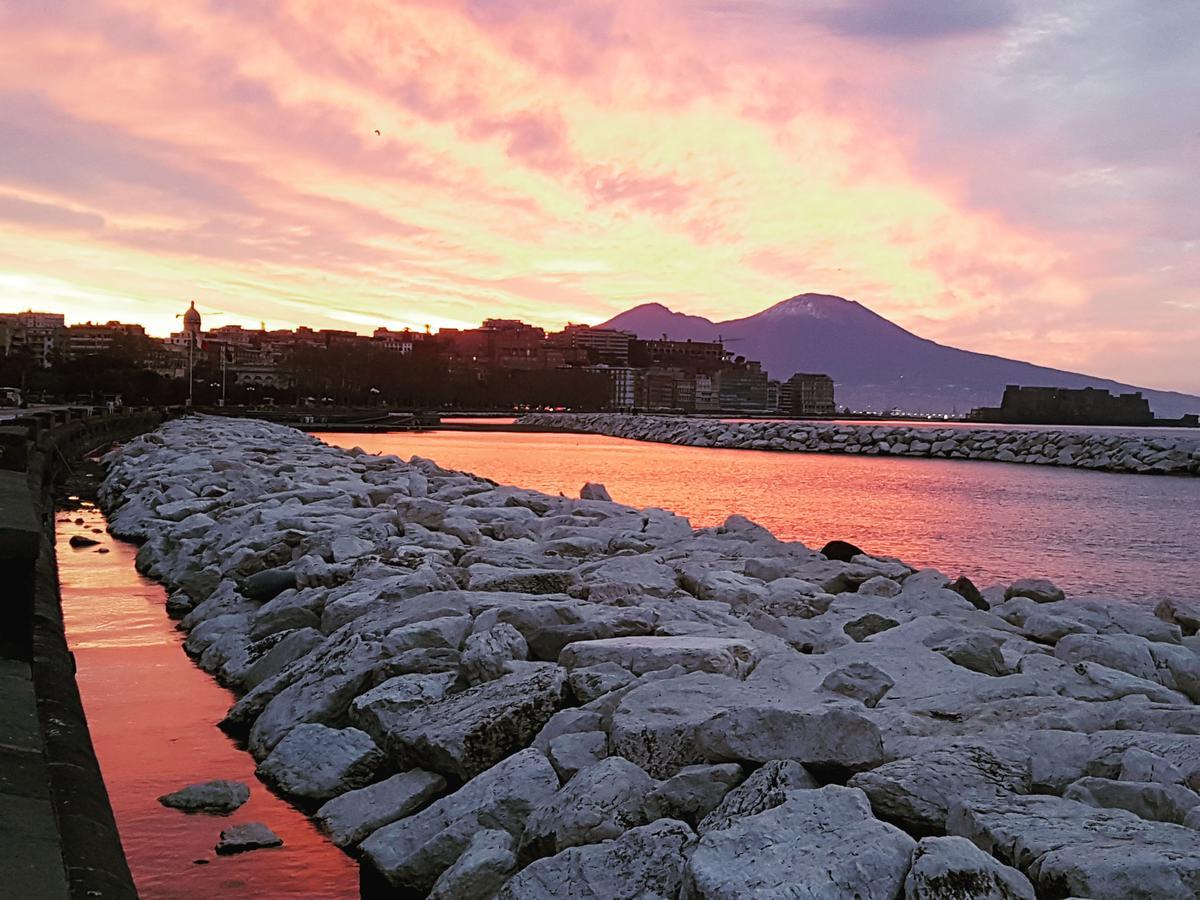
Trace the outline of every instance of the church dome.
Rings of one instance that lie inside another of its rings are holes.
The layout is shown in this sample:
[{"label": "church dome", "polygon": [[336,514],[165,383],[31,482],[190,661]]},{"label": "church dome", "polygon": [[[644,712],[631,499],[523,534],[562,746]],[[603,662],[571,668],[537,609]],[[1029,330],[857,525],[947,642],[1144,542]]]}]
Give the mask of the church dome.
[{"label": "church dome", "polygon": [[201,315],[195,308],[195,304],[192,300],[190,307],[183,315],[183,323],[186,330],[199,329],[201,324]]}]

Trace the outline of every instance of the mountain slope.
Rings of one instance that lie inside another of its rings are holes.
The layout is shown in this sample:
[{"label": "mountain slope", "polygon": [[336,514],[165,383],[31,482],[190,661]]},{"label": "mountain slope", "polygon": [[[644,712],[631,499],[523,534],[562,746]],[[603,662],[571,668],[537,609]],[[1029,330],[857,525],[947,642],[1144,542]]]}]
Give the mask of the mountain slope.
[{"label": "mountain slope", "polygon": [[1200,396],[1141,388],[1106,379],[950,347],[916,336],[856,302],[829,295],[801,294],[748,317],[717,322],[673,312],[658,303],[644,304],[617,315],[601,326],[630,331],[643,338],[657,338],[666,333],[670,339],[713,340],[721,336],[730,352],[761,361],[771,376],[783,380],[795,372],[825,372],[836,380],[838,404],[857,409],[886,410],[896,406],[908,412],[965,412],[973,407],[999,404],[1005,384],[1069,387],[1096,387],[1118,393],[1141,389],[1157,416],[1174,417],[1200,410]]}]

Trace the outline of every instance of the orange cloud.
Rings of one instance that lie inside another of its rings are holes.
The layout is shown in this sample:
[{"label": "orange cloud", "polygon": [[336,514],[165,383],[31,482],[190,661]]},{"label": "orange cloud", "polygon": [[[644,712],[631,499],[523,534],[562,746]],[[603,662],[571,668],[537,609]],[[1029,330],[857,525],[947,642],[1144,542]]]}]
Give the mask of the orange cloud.
[{"label": "orange cloud", "polygon": [[[971,14],[936,3],[916,24],[900,22],[883,10],[805,15],[783,2],[393,2],[386,0],[259,2],[93,0],[56,13],[31,5],[0,10],[7,51],[0,59],[0,136],[24,147],[0,165],[0,309],[46,304],[92,317],[127,314],[163,332],[188,298],[242,321],[333,326],[464,324],[489,315],[518,315],[541,324],[601,320],[629,304],[654,299],[700,314],[736,317],[803,289],[843,293],[899,321],[972,345],[971,322],[1033,306],[1067,318],[1086,308],[1094,260],[1034,222],[980,204],[958,169],[923,162],[921,138],[931,128],[932,112],[897,102],[894,86],[918,84],[962,60],[962,47],[995,47],[1013,11]],[[1008,350],[1050,365],[1080,356],[1083,339]]]}]

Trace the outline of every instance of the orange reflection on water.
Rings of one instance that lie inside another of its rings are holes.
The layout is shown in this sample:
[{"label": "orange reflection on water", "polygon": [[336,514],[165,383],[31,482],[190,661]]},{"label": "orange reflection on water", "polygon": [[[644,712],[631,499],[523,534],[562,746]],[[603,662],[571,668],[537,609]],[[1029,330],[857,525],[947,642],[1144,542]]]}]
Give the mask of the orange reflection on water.
[{"label": "orange reflection on water", "polygon": [[405,456],[418,455],[506,483],[575,497],[585,480],[605,483],[615,500],[637,506],[659,506],[689,517],[695,526],[717,525],[731,513],[743,513],[783,538],[819,547],[832,538],[849,540],[875,553],[898,556],[913,565],[938,567],[952,576],[962,572],[983,585],[1030,576],[1050,577],[1072,595],[1096,594],[1148,603],[1161,594],[1199,601],[1195,552],[1200,545],[1200,479],[1117,475],[1073,469],[967,461],[697,448],[576,434],[435,431],[416,433],[315,435],[331,444]]},{"label": "orange reflection on water", "polygon": [[[216,727],[234,696],[193,665],[180,647],[182,637],[165,613],[163,588],[135,573],[135,547],[91,531],[104,526],[103,518],[95,509],[59,515],[57,554],[68,640],[78,663],[78,682],[92,735],[128,860],[142,898],[358,897],[357,864],[328,842],[304,815],[268,791],[254,776],[254,760]],[[230,816],[189,815],[161,806],[155,798],[191,783],[218,778],[240,780],[251,786],[251,800]],[[222,829],[238,822],[263,821],[285,840],[284,847],[219,858],[212,850]],[[100,539],[102,547],[74,548],[67,543],[73,533]],[[72,524],[81,515],[85,524]]]}]

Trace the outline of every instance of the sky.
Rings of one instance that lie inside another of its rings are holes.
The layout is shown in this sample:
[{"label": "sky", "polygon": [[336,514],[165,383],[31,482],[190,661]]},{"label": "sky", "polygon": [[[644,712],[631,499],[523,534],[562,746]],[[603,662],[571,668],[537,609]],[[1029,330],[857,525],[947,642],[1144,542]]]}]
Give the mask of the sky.
[{"label": "sky", "polygon": [[567,321],[596,323],[643,301],[717,319],[744,316],[801,292],[838,293],[934,341],[1155,387],[1200,392],[1200,3],[1186,0],[376,0],[4,0],[0,13],[0,311],[61,310],[72,321],[122,319],[165,335],[192,299],[207,323],[348,328],[471,326],[486,317],[514,317],[556,329]]}]

